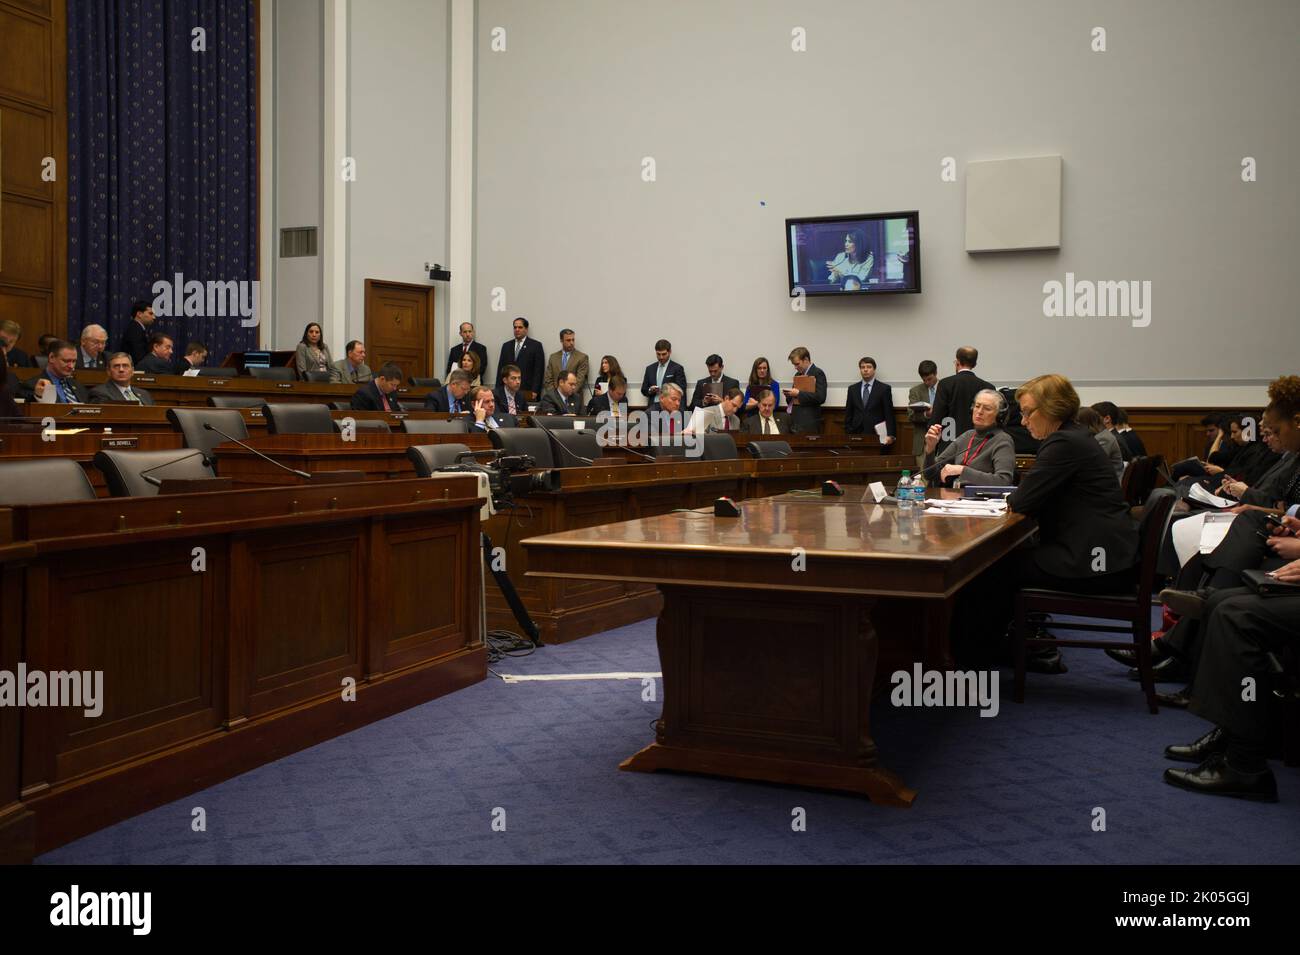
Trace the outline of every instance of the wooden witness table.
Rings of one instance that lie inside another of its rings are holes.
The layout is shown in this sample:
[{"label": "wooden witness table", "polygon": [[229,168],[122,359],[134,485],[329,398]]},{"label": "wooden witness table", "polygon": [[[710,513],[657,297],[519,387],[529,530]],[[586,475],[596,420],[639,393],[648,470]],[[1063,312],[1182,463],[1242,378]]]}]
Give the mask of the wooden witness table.
[{"label": "wooden witness table", "polygon": [[1034,525],[1016,514],[995,518],[903,515],[892,505],[875,505],[860,486],[841,499],[787,495],[745,501],[739,518],[714,518],[711,509],[665,514],[525,539],[530,578],[542,581],[582,580],[590,586],[657,585],[664,601],[658,624],[658,643],[664,682],[664,703],[654,742],[622,763],[621,768],[640,771],[670,769],[858,792],[884,804],[910,806],[916,792],[882,765],[870,731],[870,705],[878,676],[919,658],[935,669],[950,666],[946,638],[949,608],[959,588],[1029,537]]},{"label": "wooden witness table", "polygon": [[[0,707],[0,862],[16,862],[274,759],[484,679],[487,658],[480,627],[479,502],[473,478],[459,477],[141,497],[0,508],[0,671],[102,671],[101,714],[87,717],[80,706]],[[204,565],[195,568],[196,547],[203,548]]]},{"label": "wooden witness table", "polygon": [[[289,434],[252,436],[244,443],[287,467],[309,473],[325,471],[360,470],[368,482],[416,477],[414,466],[406,454],[410,446],[450,443],[461,443],[474,450],[487,450],[491,444],[486,434],[380,434],[357,430],[354,440],[346,441],[339,434]],[[303,483],[303,479],[230,442],[223,442],[214,449],[219,475],[233,478],[236,487],[274,486]]]}]

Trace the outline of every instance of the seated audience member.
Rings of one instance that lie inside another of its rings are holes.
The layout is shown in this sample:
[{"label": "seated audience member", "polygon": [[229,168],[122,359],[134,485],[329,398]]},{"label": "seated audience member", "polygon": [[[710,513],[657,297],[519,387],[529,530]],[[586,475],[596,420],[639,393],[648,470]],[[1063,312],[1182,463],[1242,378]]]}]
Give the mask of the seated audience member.
[{"label": "seated audience member", "polygon": [[1267,424],[1262,422],[1260,432],[1261,440],[1276,456],[1275,463],[1253,484],[1234,478],[1226,478],[1218,490],[1220,494],[1238,500],[1242,509],[1263,509],[1274,510],[1291,478],[1300,464],[1300,455],[1282,449],[1278,437]]},{"label": "seated audience member", "polygon": [[655,343],[656,361],[647,366],[644,373],[641,393],[650,400],[648,410],[656,410],[660,402],[659,394],[665,383],[674,383],[684,394],[686,386],[686,378],[683,366],[671,359],[671,343],[665,339],[660,339]]},{"label": "seated audience member", "polygon": [[504,413],[516,416],[528,410],[526,398],[521,389],[522,383],[522,376],[521,369],[516,365],[508,363],[501,367],[501,382],[495,390],[496,405]]},{"label": "seated audience member", "polygon": [[150,334],[149,329],[156,320],[152,305],[148,301],[138,300],[131,305],[131,318],[123,334],[117,350],[129,354],[137,368],[150,351],[149,338]]},{"label": "seated audience member", "polygon": [[893,444],[896,438],[896,427],[891,386],[876,377],[876,363],[874,358],[864,357],[859,360],[860,381],[848,387],[844,424],[846,434],[877,435],[876,426],[882,422],[886,427],[886,435],[880,440],[883,445]]},{"label": "seated audience member", "polygon": [[716,354],[711,354],[706,360],[706,367],[710,375],[697,381],[688,409],[693,410],[702,406],[715,406],[721,403],[725,394],[732,388],[739,388],[738,380],[724,374],[723,358]]},{"label": "seated audience member", "polygon": [[315,322],[310,322],[305,327],[302,339],[297,347],[295,355],[295,366],[300,378],[305,379],[309,372],[329,372],[332,359],[329,348],[323,340],[321,326]]},{"label": "seated audience member", "polygon": [[659,393],[659,407],[654,410],[667,415],[667,423],[661,427],[660,434],[666,432],[670,435],[675,435],[683,433],[683,417],[682,410],[685,396],[684,389],[672,382],[666,382]]},{"label": "seated audience member", "polygon": [[170,375],[176,372],[173,357],[174,346],[172,337],[162,332],[157,332],[150,336],[150,353],[138,363],[138,370],[152,375]]},{"label": "seated audience member", "polygon": [[1134,457],[1146,455],[1145,447],[1136,433],[1129,427],[1126,413],[1111,401],[1097,402],[1090,407],[1101,416],[1104,429],[1113,431],[1120,444],[1123,459],[1126,463]]},{"label": "seated audience member", "polygon": [[[49,387],[54,388],[54,403],[83,403],[87,398],[74,376],[77,348],[71,343],[56,339],[48,345],[46,368],[39,377],[28,379],[20,384],[19,396],[28,401],[36,400],[39,392],[48,401],[50,396],[45,393]],[[48,385],[39,385],[43,380]]]},{"label": "seated audience member", "polygon": [[200,342],[192,341],[186,345],[184,356],[176,362],[175,373],[184,376],[194,377],[198,375],[200,370],[206,363],[208,355],[207,346]]},{"label": "seated audience member", "polygon": [[91,388],[88,395],[89,401],[95,403],[136,403],[146,406],[156,403],[149,392],[142,388],[132,386],[132,378],[134,371],[130,356],[123,352],[117,352],[108,357],[107,381]]},{"label": "seated audience member", "polygon": [[396,411],[400,408],[395,398],[391,397],[400,385],[403,378],[402,368],[394,363],[387,363],[352,395],[350,405],[353,410],[388,411]]},{"label": "seated audience member", "polygon": [[[1272,661],[1300,639],[1300,595],[1262,596],[1245,587],[1227,589],[1207,617],[1204,638],[1191,689],[1190,711],[1212,723],[1214,728],[1191,744],[1168,746],[1165,751],[1166,758],[1198,764],[1194,769],[1166,769],[1165,782],[1194,792],[1273,802],[1277,801],[1276,779],[1267,764],[1270,730],[1265,695],[1277,680]],[[1300,560],[1293,560],[1272,573],[1278,581],[1300,584]],[[1248,677],[1258,689],[1255,696],[1242,692]],[[1292,521],[1289,530],[1300,529],[1300,521]]]},{"label": "seated audience member", "polygon": [[106,367],[106,357],[104,353],[108,340],[108,334],[102,326],[95,324],[84,326],[80,336],[77,360],[77,369],[82,370],[86,369],[101,370]]},{"label": "seated audience member", "polygon": [[940,482],[953,487],[957,481],[962,485],[1009,486],[1014,484],[1016,464],[1014,444],[1011,438],[997,423],[1005,401],[999,392],[989,389],[976,393],[972,412],[973,428],[956,437],[936,458],[935,452],[942,432],[939,424],[928,428],[924,438],[927,471],[926,475],[932,483]]},{"label": "seated audience member", "polygon": [[29,360],[29,367],[44,368],[44,360],[47,356],[49,347],[53,342],[61,340],[57,335],[46,333],[38,336],[37,345],[37,351],[33,353]]},{"label": "seated audience member", "polygon": [[470,378],[467,372],[458,369],[452,372],[443,388],[432,391],[425,397],[425,410],[458,414],[468,410],[464,400],[471,387]]},{"label": "seated audience member", "polygon": [[477,353],[473,351],[468,351],[463,353],[459,361],[459,368],[470,376],[471,386],[478,387],[481,383],[481,361]]},{"label": "seated audience member", "polygon": [[593,416],[606,413],[613,417],[626,417],[628,413],[628,406],[626,400],[626,395],[628,384],[625,377],[620,373],[616,373],[607,380],[607,387],[605,392],[594,395],[588,405],[587,414]]},{"label": "seated audience member", "polygon": [[704,434],[710,432],[738,432],[740,428],[740,421],[736,413],[743,404],[743,392],[737,387],[732,387],[725,394],[720,404],[696,407],[685,428],[684,433]]},{"label": "seated audience member", "polygon": [[366,353],[364,343],[358,340],[351,340],[346,345],[345,357],[332,363],[330,369],[330,383],[342,383],[363,384],[372,380],[374,374],[366,362]]},{"label": "seated audience member", "polygon": [[809,377],[814,378],[814,386],[812,391],[801,391],[795,388],[784,389],[784,393],[788,400],[793,429],[802,433],[821,433],[821,410],[827,396],[827,381],[825,373],[813,364],[807,347],[799,346],[791,351],[788,358],[792,365],[796,376]]},{"label": "seated audience member", "polygon": [[1249,419],[1244,416],[1234,420],[1230,427],[1230,440],[1240,445],[1239,449],[1224,477],[1242,481],[1248,486],[1257,482],[1278,462],[1278,454],[1263,440],[1253,440]]},{"label": "seated audience member", "polygon": [[747,417],[758,414],[759,404],[763,393],[770,392],[774,397],[776,411],[781,408],[782,393],[778,382],[771,377],[769,361],[764,357],[759,357],[754,361],[744,395],[744,410]]},{"label": "seated audience member", "polygon": [[516,416],[505,414],[496,415],[495,396],[492,389],[482,385],[472,387],[467,397],[467,403],[474,417],[471,428],[482,431],[494,430],[505,427],[518,427]]},{"label": "seated audience member", "polygon": [[557,378],[556,387],[544,393],[539,404],[538,413],[544,415],[577,415],[581,413],[577,391],[577,377],[573,371],[561,373]]},{"label": "seated audience member", "polygon": [[1220,448],[1227,441],[1229,416],[1218,413],[1210,413],[1201,419],[1201,424],[1206,430],[1206,446],[1200,455],[1175,463],[1170,470],[1172,479],[1177,482],[1187,477],[1205,477],[1208,473],[1205,464]]},{"label": "seated audience member", "polygon": [[[0,333],[0,418],[17,418],[22,416],[15,400],[20,390],[19,382],[16,376],[10,369],[8,362],[8,339]],[[40,390],[36,393],[38,397],[49,385],[49,381],[39,381]]]},{"label": "seated audience member", "polygon": [[745,431],[750,434],[761,435],[788,435],[792,433],[789,416],[783,412],[776,411],[776,392],[764,389],[759,400],[757,413],[745,418]]},{"label": "seated audience member", "polygon": [[938,380],[937,365],[933,360],[923,360],[918,366],[919,383],[910,386],[908,396],[908,418],[913,430],[912,454],[917,457],[919,467],[924,467],[925,443],[929,414],[934,404]]},{"label": "seated audience member", "polygon": [[31,359],[25,351],[17,346],[22,334],[21,326],[16,322],[7,319],[0,321],[0,346],[5,351],[7,367],[31,367]]},{"label": "seated audience member", "polygon": [[601,360],[593,388],[593,397],[604,393],[606,389],[604,387],[615,374],[626,378],[616,357],[609,355],[604,355]]},{"label": "seated audience member", "polygon": [[[1084,594],[1125,593],[1135,583],[1138,535],[1106,454],[1088,431],[1075,421],[1081,403],[1073,386],[1065,376],[1050,374],[1031,379],[1017,390],[1017,399],[1025,425],[1041,443],[1034,466],[1025,473],[1018,488],[1006,499],[1009,510],[1036,518],[1039,532],[1035,543],[1013,552],[962,590],[954,617],[955,649],[961,644],[963,655],[1004,648],[1016,592],[1023,587],[1040,587]],[[1065,672],[1059,653],[1054,647],[1031,652],[1030,667],[1039,672]]]},{"label": "seated audience member", "polygon": [[1104,427],[1102,417],[1092,407],[1081,407],[1076,417],[1077,422],[1088,430],[1105,452],[1115,470],[1117,480],[1122,479],[1125,467],[1125,462],[1119,439],[1114,432]]}]

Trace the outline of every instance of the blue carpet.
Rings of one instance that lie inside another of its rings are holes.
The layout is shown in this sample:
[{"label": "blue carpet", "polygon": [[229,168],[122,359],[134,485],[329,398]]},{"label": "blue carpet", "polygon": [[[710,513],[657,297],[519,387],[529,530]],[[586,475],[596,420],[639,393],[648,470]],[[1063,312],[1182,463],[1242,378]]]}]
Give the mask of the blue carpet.
[{"label": "blue carpet", "polygon": [[[650,741],[659,702],[643,702],[641,681],[560,682],[507,685],[490,675],[488,681],[313,747],[45,854],[36,861],[49,864],[538,863],[937,863],[1154,864],[1181,863],[1291,863],[1300,856],[1300,772],[1273,763],[1283,802],[1271,805],[1195,796],[1162,783],[1164,745],[1198,738],[1208,725],[1184,711],[1149,716],[1139,687],[1099,651],[1067,650],[1068,675],[1030,676],[1026,704],[1012,703],[1010,674],[1004,670],[997,718],[981,718],[972,710],[875,707],[873,728],[885,762],[921,793],[911,809],[880,808],[859,797],[773,785],[683,775],[618,772],[617,763]],[[659,666],[651,620],[496,665],[504,673],[656,671]],[[191,832],[191,809],[206,809],[207,832]],[[807,831],[791,831],[793,808],[806,810]],[[1106,810],[1106,831],[1092,830],[1094,806]],[[492,813],[504,808],[506,831],[492,831]]]}]

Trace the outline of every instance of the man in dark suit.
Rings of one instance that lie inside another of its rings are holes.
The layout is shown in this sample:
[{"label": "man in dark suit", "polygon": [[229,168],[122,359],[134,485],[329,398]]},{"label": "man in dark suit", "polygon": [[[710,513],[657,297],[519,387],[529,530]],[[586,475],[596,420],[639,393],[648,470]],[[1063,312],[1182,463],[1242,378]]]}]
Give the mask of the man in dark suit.
[{"label": "man in dark suit", "polygon": [[776,412],[776,395],[769,389],[764,391],[759,400],[758,412],[743,420],[744,431],[750,434],[776,436],[790,435],[793,431],[788,413]]},{"label": "man in dark suit", "polygon": [[20,384],[19,395],[29,402],[35,400],[37,396],[38,381],[46,381],[45,390],[53,386],[55,394],[54,403],[81,403],[86,401],[86,395],[73,376],[75,370],[76,354],[76,346],[69,342],[56,340],[49,345],[46,369],[39,378],[28,379]]},{"label": "man in dark suit", "polygon": [[400,385],[403,377],[401,367],[393,363],[387,363],[365,384],[358,389],[351,398],[350,405],[353,410],[394,411],[399,409],[396,400],[390,397]]},{"label": "man in dark suit", "polygon": [[452,347],[449,353],[447,365],[447,373],[459,369],[461,359],[466,352],[472,352],[478,356],[480,380],[486,383],[491,381],[488,368],[488,353],[485,346],[475,340],[475,330],[472,323],[465,322],[460,325],[459,332],[461,339],[461,343]]},{"label": "man in dark suit", "polygon": [[885,445],[893,444],[896,438],[896,427],[891,386],[876,379],[876,361],[870,357],[863,357],[858,364],[862,381],[848,389],[845,420],[845,432],[851,434],[876,435],[876,425],[882,422],[887,426],[887,436],[880,442]]},{"label": "man in dark suit", "polygon": [[579,415],[581,410],[577,393],[577,377],[573,371],[562,372],[557,379],[556,388],[544,393],[537,412],[544,415]]},{"label": "man in dark suit", "polygon": [[544,349],[540,342],[530,338],[528,334],[529,324],[527,318],[519,317],[513,321],[513,340],[503,343],[498,362],[498,367],[503,368],[510,363],[520,368],[522,389],[533,401],[542,394],[546,360]]},{"label": "man in dark suit", "polygon": [[162,332],[155,332],[149,339],[150,353],[137,363],[138,369],[142,372],[155,375],[171,375],[176,373],[175,363],[173,358],[174,344],[170,336]]},{"label": "man in dark suit", "polygon": [[103,327],[96,324],[91,324],[82,329],[79,343],[76,366],[77,370],[102,370],[106,368],[106,358],[105,351],[108,340],[108,333]]},{"label": "man in dark suit", "polygon": [[517,415],[526,412],[528,407],[526,398],[521,389],[522,374],[517,365],[508,364],[501,367],[501,382],[494,390],[495,405],[505,414]]},{"label": "man in dark suit", "polygon": [[152,406],[155,402],[147,390],[132,385],[133,366],[129,356],[122,351],[109,356],[106,382],[89,389],[88,400],[93,403],[137,403],[143,406]]},{"label": "man in dark suit", "polygon": [[[955,436],[973,428],[972,409],[976,393],[986,389],[996,390],[994,386],[974,373],[978,357],[978,350],[971,346],[962,346],[955,351],[954,374],[940,380],[936,389],[934,404],[929,419],[929,427],[940,426],[940,443],[935,451],[941,452]],[[949,435],[945,426],[945,419],[951,419],[953,431]]]},{"label": "man in dark suit", "polygon": [[1090,406],[1101,416],[1103,427],[1114,432],[1120,446],[1123,460],[1126,462],[1137,456],[1146,456],[1146,450],[1139,436],[1128,425],[1127,414],[1113,402],[1103,401]]},{"label": "man in dark suit", "polygon": [[497,414],[493,389],[480,385],[471,388],[466,400],[474,419],[470,425],[471,432],[478,431],[485,432],[502,428],[510,428],[519,427],[516,416],[506,413]]},{"label": "man in dark suit", "polygon": [[655,346],[657,361],[647,366],[643,379],[641,394],[651,400],[647,410],[653,411],[658,409],[660,405],[659,394],[664,384],[669,383],[675,384],[684,393],[686,389],[686,378],[683,366],[671,359],[671,343],[665,339],[660,339]]},{"label": "man in dark suit", "polygon": [[827,380],[824,372],[812,363],[809,350],[802,345],[792,350],[788,358],[794,368],[795,376],[808,376],[814,378],[814,387],[812,391],[801,391],[795,388],[783,389],[789,401],[791,423],[793,430],[803,433],[820,433],[822,408],[827,396]]},{"label": "man in dark suit", "polygon": [[449,375],[447,384],[444,388],[432,391],[425,397],[425,410],[457,414],[468,410],[466,397],[471,387],[471,378],[468,372],[458,369]]},{"label": "man in dark suit", "polygon": [[597,416],[603,413],[618,417],[626,417],[628,413],[628,407],[626,401],[626,395],[628,384],[625,376],[616,373],[609,378],[606,392],[593,397],[588,405],[587,412],[588,416]]},{"label": "man in dark suit", "polygon": [[150,352],[148,328],[155,322],[155,315],[151,304],[145,301],[136,301],[132,306],[132,316],[119,344],[118,351],[125,352],[131,356],[137,367]]},{"label": "man in dark suit", "polygon": [[710,375],[697,381],[689,406],[690,411],[698,407],[706,407],[718,404],[722,401],[721,397],[733,388],[739,388],[738,380],[723,373],[723,359],[718,354],[712,354],[706,360],[706,366]]},{"label": "man in dark suit", "polygon": [[13,321],[7,319],[0,322],[0,347],[6,352],[6,366],[17,367],[31,367],[31,358],[25,351],[16,346],[21,337],[22,330],[20,325]]}]

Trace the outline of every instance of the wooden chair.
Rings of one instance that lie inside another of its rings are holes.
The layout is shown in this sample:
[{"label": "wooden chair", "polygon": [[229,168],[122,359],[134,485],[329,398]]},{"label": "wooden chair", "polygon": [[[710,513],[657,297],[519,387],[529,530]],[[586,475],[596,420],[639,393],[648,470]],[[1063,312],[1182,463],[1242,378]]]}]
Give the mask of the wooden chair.
[{"label": "wooden chair", "polygon": [[[1161,539],[1174,498],[1172,489],[1162,488],[1152,492],[1147,500],[1139,530],[1138,579],[1135,592],[1110,595],[1086,595],[1036,588],[1021,589],[1016,596],[1014,624],[1015,670],[1014,698],[1017,703],[1024,702],[1027,648],[1054,646],[1100,649],[1126,646],[1133,649],[1137,658],[1141,684],[1151,713],[1158,713],[1151,653],[1151,628],[1152,594]],[[1105,640],[1074,638],[1032,638],[1028,636],[1034,624],[1029,615],[1052,613],[1078,615],[1125,623],[1121,627],[1114,624],[1042,624],[1086,632],[1129,634],[1129,640]]]},{"label": "wooden chair", "polygon": [[1121,480],[1121,490],[1130,508],[1144,505],[1155,486],[1165,462],[1162,455],[1134,457],[1127,465]]}]

